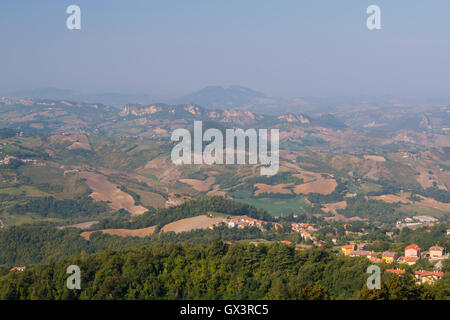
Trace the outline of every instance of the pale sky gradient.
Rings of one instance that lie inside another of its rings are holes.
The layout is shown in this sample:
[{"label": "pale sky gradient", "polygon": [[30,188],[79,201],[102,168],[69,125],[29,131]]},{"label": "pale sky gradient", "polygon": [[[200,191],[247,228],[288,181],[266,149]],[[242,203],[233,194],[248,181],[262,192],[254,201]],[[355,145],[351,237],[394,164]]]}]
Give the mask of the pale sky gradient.
[{"label": "pale sky gradient", "polygon": [[[92,92],[103,92],[181,94],[197,90],[208,85],[244,85],[271,95],[286,96],[376,95],[392,94],[399,96],[450,96],[450,0],[341,0],[269,0],[119,0],[21,0],[1,0],[0,5],[0,90],[15,90],[39,87],[56,87]],[[70,31],[66,29],[66,7],[71,4],[80,5],[82,12],[82,31]],[[366,28],[366,8],[372,4],[380,5],[382,12],[382,30],[370,31]]]}]

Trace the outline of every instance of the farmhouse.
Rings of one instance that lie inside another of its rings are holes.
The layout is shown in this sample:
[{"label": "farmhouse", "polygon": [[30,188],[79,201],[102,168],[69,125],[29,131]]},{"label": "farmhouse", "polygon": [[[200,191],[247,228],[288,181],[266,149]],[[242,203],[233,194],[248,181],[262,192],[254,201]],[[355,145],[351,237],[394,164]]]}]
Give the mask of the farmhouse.
[{"label": "farmhouse", "polygon": [[415,274],[416,284],[422,284],[426,283],[431,284],[438,280],[442,278],[444,274],[443,272],[429,271],[419,270],[421,271],[415,271]]},{"label": "farmhouse", "polygon": [[421,248],[416,245],[417,244],[413,244],[408,246],[405,248],[405,257],[420,257],[420,254]]},{"label": "farmhouse", "polygon": [[429,251],[430,257],[431,258],[440,258],[444,256],[444,248],[439,246],[432,246],[434,247],[430,247]]},{"label": "farmhouse", "polygon": [[351,252],[354,251],[354,245],[352,244],[350,245],[345,245],[341,247],[341,250],[344,255],[350,255]]},{"label": "farmhouse", "polygon": [[394,252],[389,252],[387,251],[382,253],[382,258],[383,262],[389,264],[394,263],[397,259],[397,254]]},{"label": "farmhouse", "polygon": [[400,259],[404,262],[402,263],[405,263],[409,265],[413,265],[421,258],[417,257],[402,257],[402,259]]}]

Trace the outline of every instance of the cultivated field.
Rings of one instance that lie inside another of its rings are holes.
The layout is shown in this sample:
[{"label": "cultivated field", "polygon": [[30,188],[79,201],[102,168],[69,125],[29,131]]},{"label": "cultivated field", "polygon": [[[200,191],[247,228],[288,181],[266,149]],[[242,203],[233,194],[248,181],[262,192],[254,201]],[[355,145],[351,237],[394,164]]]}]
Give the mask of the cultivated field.
[{"label": "cultivated field", "polygon": [[98,221],[90,221],[86,222],[75,224],[65,226],[61,226],[57,228],[59,229],[71,228],[84,229],[88,229],[94,225],[100,222]]},{"label": "cultivated field", "polygon": [[291,190],[285,188],[292,186],[293,184],[294,183],[283,184],[273,185],[269,185],[262,183],[258,183],[254,185],[257,189],[254,193],[256,197],[260,194],[265,194],[263,193],[272,194],[270,193],[277,194],[292,194]]},{"label": "cultivated field", "polygon": [[91,235],[95,232],[100,232],[104,234],[115,235],[117,235],[123,237],[141,237],[141,238],[152,235],[154,232],[156,228],[156,226],[152,226],[150,227],[139,229],[107,229],[92,231],[84,232],[80,234],[80,236],[87,240],[89,240]]},{"label": "cultivated field", "polygon": [[167,232],[171,231],[176,233],[187,232],[192,230],[201,229],[206,229],[218,222],[222,221],[222,218],[211,218],[205,215],[200,215],[202,216],[198,216],[184,219],[173,222],[166,225],[162,228],[162,231]]},{"label": "cultivated field", "polygon": [[210,190],[211,186],[215,182],[216,178],[211,176],[210,176],[204,180],[190,179],[180,179],[179,181],[181,182],[189,185],[197,191],[204,192]]},{"label": "cultivated field", "polygon": [[342,201],[340,202],[325,204],[324,204],[322,209],[324,212],[333,214],[333,216],[331,217],[325,217],[325,220],[330,221],[330,220],[335,221],[348,221],[365,220],[358,217],[356,217],[348,218],[337,212],[337,210],[341,209],[345,209],[347,207],[347,203],[346,201]]},{"label": "cultivated field", "polygon": [[137,206],[134,204],[135,202],[132,196],[122,191],[115,185],[108,181],[106,177],[102,175],[91,172],[80,172],[80,177],[86,179],[88,186],[94,191],[90,196],[97,201],[106,201],[110,207],[111,207],[115,210],[124,209],[131,213],[133,215],[140,215],[147,211],[147,209],[141,206]]},{"label": "cultivated field", "polygon": [[446,203],[440,202],[434,199],[421,196],[422,195],[416,195],[422,200],[414,202],[408,199],[412,195],[408,192],[405,192],[397,194],[391,194],[379,196],[372,196],[368,199],[381,200],[390,203],[398,203],[407,204],[419,207],[425,207],[435,209],[446,212],[450,212],[450,204]]},{"label": "cultivated field", "polygon": [[318,180],[300,185],[298,185],[294,187],[294,191],[296,194],[300,194],[317,193],[325,195],[330,194],[334,191],[337,185],[336,181],[332,179],[323,179],[323,178]]}]

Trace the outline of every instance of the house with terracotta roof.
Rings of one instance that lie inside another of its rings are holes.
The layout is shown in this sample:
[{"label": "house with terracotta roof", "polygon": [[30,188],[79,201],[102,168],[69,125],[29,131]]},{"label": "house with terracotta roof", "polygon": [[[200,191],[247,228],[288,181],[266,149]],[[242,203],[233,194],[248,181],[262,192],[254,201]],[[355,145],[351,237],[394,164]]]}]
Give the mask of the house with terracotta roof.
[{"label": "house with terracotta roof", "polygon": [[444,256],[444,251],[446,250],[442,247],[438,246],[432,246],[431,248],[430,246],[429,252],[430,258],[440,258]]},{"label": "house with terracotta roof", "polygon": [[447,229],[446,232],[447,235],[450,235],[450,229]]},{"label": "house with terracotta roof", "polygon": [[369,258],[369,261],[375,263],[383,263],[383,260],[380,258],[373,256]]},{"label": "house with terracotta roof", "polygon": [[24,266],[22,267],[14,267],[10,269],[10,272],[15,271],[17,271],[22,272],[26,270],[26,267]]},{"label": "house with terracotta roof", "polygon": [[351,245],[345,245],[341,247],[341,251],[343,254],[348,256],[353,250],[354,252],[354,246],[355,248],[354,244],[349,244]]},{"label": "house with terracotta roof", "polygon": [[405,257],[416,257],[420,258],[420,254],[421,248],[415,244],[410,244],[412,245],[408,245],[405,249]]},{"label": "house with terracotta roof", "polygon": [[421,258],[417,257],[402,257],[403,263],[405,263],[409,265],[413,265],[417,263],[416,262]]},{"label": "house with terracotta roof", "polygon": [[389,264],[394,263],[397,259],[397,254],[394,252],[393,252],[386,251],[382,253],[382,258],[383,262]]},{"label": "house with terracotta roof", "polygon": [[393,273],[394,274],[401,275],[405,274],[406,271],[401,269],[386,269],[385,272]]},{"label": "house with terracotta roof", "polygon": [[420,271],[415,271],[415,279],[417,284],[422,284],[426,283],[431,284],[439,280],[443,277],[444,273],[442,272],[433,271],[429,271],[419,270]]}]

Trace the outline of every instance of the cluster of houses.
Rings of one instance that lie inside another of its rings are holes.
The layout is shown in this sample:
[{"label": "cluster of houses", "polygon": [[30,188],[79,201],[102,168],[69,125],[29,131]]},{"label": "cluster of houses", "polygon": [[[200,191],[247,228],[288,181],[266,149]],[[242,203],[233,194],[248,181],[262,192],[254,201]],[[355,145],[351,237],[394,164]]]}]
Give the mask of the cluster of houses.
[{"label": "cluster of houses", "polygon": [[304,239],[308,239],[312,241],[316,244],[317,240],[311,233],[317,230],[311,225],[307,223],[292,223],[291,226],[292,230],[301,234],[301,235]]},{"label": "cluster of houses", "polygon": [[396,226],[401,229],[401,228],[406,227],[414,229],[414,228],[421,227],[425,225],[427,225],[431,226],[439,223],[439,220],[433,217],[427,216],[413,216],[412,218],[408,217],[404,219],[400,220],[396,222]]},{"label": "cluster of houses", "polygon": [[261,229],[264,227],[262,226],[268,222],[265,221],[256,219],[245,216],[240,216],[238,217],[232,217],[228,219],[224,219],[221,221],[217,222],[212,226],[209,228],[213,229],[216,227],[221,227],[219,226],[225,225],[230,228],[236,228],[243,229],[246,227],[257,227]]},{"label": "cluster of houses", "polygon": [[[236,217],[231,217],[218,222],[217,222],[209,228],[212,229],[225,225],[229,228],[236,228],[243,229],[246,227],[257,227],[261,229],[270,224],[274,225],[275,229],[281,226],[279,223],[270,222],[256,219],[245,216],[238,216]],[[317,230],[311,224],[307,223],[291,223],[291,229],[295,232],[299,233],[305,239],[310,239],[314,244],[319,244],[316,238],[311,233]]]},{"label": "cluster of houses", "polygon": [[[449,258],[449,254],[446,254],[444,248],[439,246],[431,246],[428,251],[422,252],[420,247],[415,244],[412,244],[405,247],[404,256],[398,256],[397,253],[386,251],[380,254],[373,251],[364,250],[364,244],[357,245],[351,244],[350,245],[341,246],[341,251],[344,255],[353,257],[360,256],[366,256],[371,262],[378,263],[383,263],[390,264],[395,263],[413,265],[421,258],[427,258],[431,261],[437,261],[434,271],[419,270],[415,272],[414,276],[417,284],[432,283],[442,278],[445,275],[440,270],[442,266],[442,260]],[[386,269],[385,271],[399,275],[403,275],[407,271],[400,269]]]},{"label": "cluster of houses", "polygon": [[16,158],[12,156],[8,156],[8,155],[6,156],[2,159],[0,159],[0,165],[2,165],[6,164],[6,165],[10,163],[11,159],[15,159]]},{"label": "cluster of houses", "polygon": [[[433,271],[419,270],[414,272],[414,277],[417,285],[418,284],[431,284],[441,279],[444,275],[444,273],[439,271]],[[406,271],[402,269],[387,269],[384,271],[391,273],[396,274],[400,276],[406,274]]]},{"label": "cluster of houses", "polygon": [[232,218],[226,221],[228,227],[232,228],[236,227],[242,229],[246,227],[255,227],[262,228],[265,222],[261,220],[256,219],[244,216],[245,217],[238,217]]},{"label": "cluster of houses", "polygon": [[386,251],[381,254],[373,251],[367,251],[364,244],[355,245],[354,243],[349,245],[345,245],[341,247],[341,251],[344,255],[353,257],[362,256],[366,257],[372,262],[379,263],[383,263],[390,264],[396,262],[401,264],[404,263],[410,265],[414,265],[419,259],[423,258],[427,258],[431,261],[436,261],[448,258],[450,254],[446,254],[444,248],[439,246],[434,246],[430,247],[428,251],[422,252],[420,247],[415,244],[408,245],[404,251],[404,256],[398,256],[397,253],[393,252]]},{"label": "cluster of houses", "polygon": [[0,165],[7,165],[11,162],[10,161],[14,159],[15,160],[21,161],[21,162],[29,164],[38,164],[38,161],[35,159],[19,159],[13,156],[7,155],[2,159],[0,159]]}]

